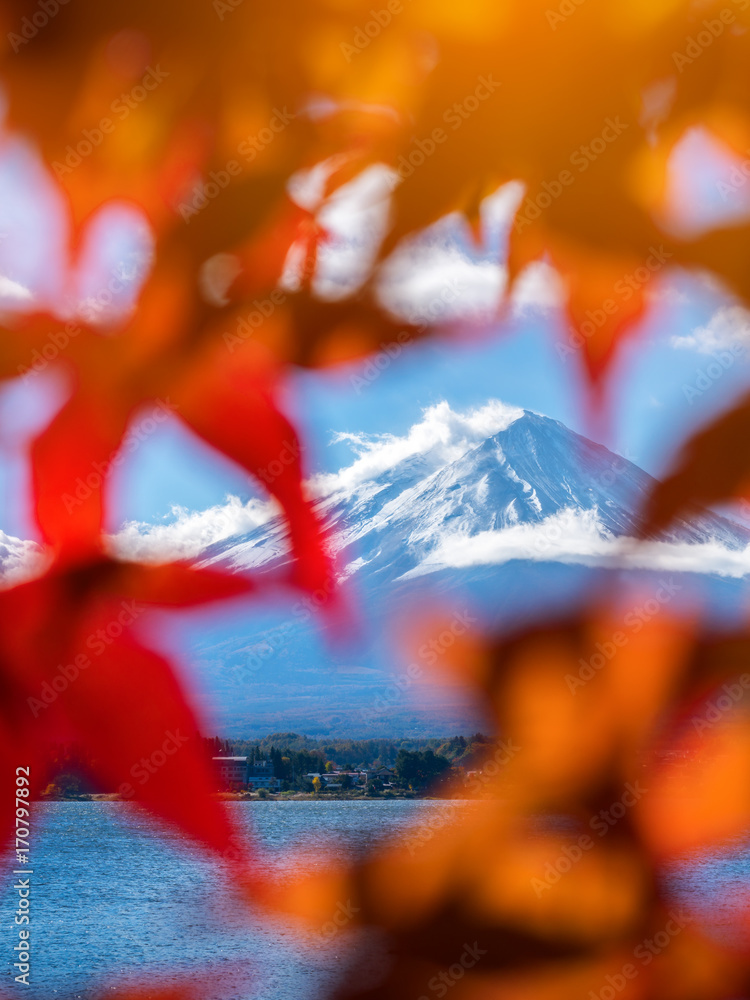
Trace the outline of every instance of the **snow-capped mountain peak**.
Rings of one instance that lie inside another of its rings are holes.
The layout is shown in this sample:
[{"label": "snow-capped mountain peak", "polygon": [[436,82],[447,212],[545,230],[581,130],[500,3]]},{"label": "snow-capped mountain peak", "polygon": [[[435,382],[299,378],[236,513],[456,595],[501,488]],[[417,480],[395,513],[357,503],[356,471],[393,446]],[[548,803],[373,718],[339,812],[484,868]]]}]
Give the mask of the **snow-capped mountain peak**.
[{"label": "snow-capped mountain peak", "polygon": [[[349,576],[359,572],[392,579],[424,574],[447,564],[435,554],[470,547],[472,539],[481,539],[485,550],[477,564],[501,563],[510,558],[590,563],[600,558],[609,566],[618,553],[618,540],[637,538],[641,527],[641,512],[655,480],[631,462],[568,429],[560,422],[527,410],[514,412],[500,429],[478,442],[459,448],[455,459],[448,450],[439,462],[433,454],[424,462],[421,453],[408,455],[382,469],[377,462],[372,479],[358,478],[347,492],[339,480],[334,491],[316,501],[333,526],[336,548]],[[669,554],[664,546],[679,546],[681,568],[710,572],[716,569],[709,560],[701,566],[700,557],[714,555],[716,548],[736,555],[729,575],[743,575],[750,567],[736,561],[750,543],[750,533],[735,523],[707,511],[691,521],[680,521],[667,533],[641,549],[643,566],[656,543],[662,559]],[[277,518],[245,535],[217,543],[203,554],[207,561],[228,563],[237,569],[255,567],[286,557],[283,526]],[[683,547],[693,546],[694,565],[685,567]],[[569,522],[565,538],[560,531],[560,517]]]}]

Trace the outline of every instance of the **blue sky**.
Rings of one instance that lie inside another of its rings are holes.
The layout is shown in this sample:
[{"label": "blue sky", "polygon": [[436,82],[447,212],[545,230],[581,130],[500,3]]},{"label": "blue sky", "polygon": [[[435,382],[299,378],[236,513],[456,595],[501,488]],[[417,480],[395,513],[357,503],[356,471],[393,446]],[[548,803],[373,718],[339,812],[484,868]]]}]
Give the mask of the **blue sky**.
[{"label": "blue sky", "polygon": [[[337,370],[295,370],[281,400],[306,439],[308,471],[335,471],[351,462],[352,452],[347,442],[331,443],[335,432],[403,435],[428,406],[444,400],[457,412],[484,405],[491,398],[547,414],[586,435],[593,436],[656,475],[664,472],[682,441],[705,420],[720,412],[750,386],[750,363],[719,348],[709,354],[695,346],[673,347],[674,337],[688,338],[697,330],[706,330],[721,312],[722,297],[713,288],[694,288],[687,296],[688,279],[669,282],[671,291],[655,302],[639,336],[624,350],[613,386],[613,418],[609,437],[586,424],[583,378],[577,357],[561,358],[555,346],[565,337],[554,311],[527,310],[502,329],[470,344],[446,335],[408,345],[375,379],[363,360]],[[240,471],[173,420],[151,435],[117,472],[112,487],[112,529],[126,520],[153,522],[168,517],[174,504],[195,511],[222,503],[229,493],[244,499],[260,494]],[[55,408],[62,394],[52,377],[6,387],[0,399],[4,459],[0,468],[0,527],[9,534],[33,538],[25,504],[28,468],[22,445]],[[712,364],[717,353],[734,360],[718,379],[698,380],[699,374]],[[700,394],[686,393],[685,386],[710,385]]]},{"label": "blue sky", "polygon": [[[478,344],[463,346],[459,340],[442,337],[411,345],[366,387],[358,381],[372,372],[363,360],[336,371],[295,371],[287,387],[282,403],[306,438],[308,470],[335,471],[351,462],[352,452],[347,442],[331,443],[335,432],[403,435],[429,405],[445,400],[457,412],[480,406],[492,398],[547,414],[586,435],[603,438],[586,424],[583,377],[576,359],[562,360],[554,347],[561,335],[549,318],[531,316]],[[638,340],[623,352],[621,373],[615,380],[612,435],[603,442],[657,476],[667,468],[676,449],[698,425],[721,411],[750,386],[750,364],[740,357],[699,395],[686,397],[685,386],[705,385],[697,376],[715,361],[712,354],[672,346],[671,339],[705,327],[719,309],[713,294],[702,294],[697,302],[658,304]],[[245,476],[174,424],[152,437],[119,474],[128,499],[119,516],[148,521],[167,514],[173,503],[195,510],[222,502],[228,492],[244,498],[251,495]]]},{"label": "blue sky", "polygon": [[[624,348],[613,372],[611,420],[606,428],[587,424],[580,354],[561,356],[560,345],[567,341],[557,281],[544,264],[535,267],[515,295],[509,319],[481,337],[443,334],[408,345],[374,379],[364,360],[336,370],[292,371],[281,402],[302,433],[308,472],[336,471],[352,462],[352,448],[345,442],[332,443],[335,433],[404,435],[428,407],[444,400],[459,413],[482,406],[491,399],[542,412],[609,446],[656,476],[664,475],[681,444],[696,428],[731,405],[750,385],[750,369],[745,346],[750,346],[750,316],[709,278],[663,269],[650,283],[650,309],[639,331]],[[441,221],[419,241],[394,254],[384,271],[383,302],[400,317],[437,300],[446,287],[456,287],[455,315],[485,311],[496,304],[504,286],[504,249],[519,185],[507,185],[483,204],[484,245],[477,250],[456,218]],[[0,162],[0,308],[26,309],[30,298],[59,304],[65,283],[66,221],[53,186],[30,147],[15,140],[6,146]],[[175,506],[196,512],[223,503],[229,493],[243,500],[262,494],[239,469],[193,437],[177,420],[170,420],[147,438],[117,471],[111,487],[111,531],[127,520],[162,524]],[[37,378],[7,383],[0,391],[0,530],[22,538],[35,538],[30,516],[27,445],[64,399],[65,387],[51,369]],[[373,168],[320,210],[327,228],[337,236],[322,258],[317,288],[332,297],[347,293],[361,280],[384,229],[390,183],[384,169]],[[695,232],[717,219],[742,218],[750,211],[750,187],[726,195],[716,179],[731,177],[732,159],[693,134],[682,143],[683,169],[675,188],[683,204],[699,207],[688,221]],[[149,235],[131,209],[108,206],[93,229],[87,250],[89,265],[75,279],[78,310],[90,305],[90,273],[114,270],[130,277],[129,302],[135,298],[149,252]],[[314,185],[303,177],[296,185],[302,199],[314,197]]]}]

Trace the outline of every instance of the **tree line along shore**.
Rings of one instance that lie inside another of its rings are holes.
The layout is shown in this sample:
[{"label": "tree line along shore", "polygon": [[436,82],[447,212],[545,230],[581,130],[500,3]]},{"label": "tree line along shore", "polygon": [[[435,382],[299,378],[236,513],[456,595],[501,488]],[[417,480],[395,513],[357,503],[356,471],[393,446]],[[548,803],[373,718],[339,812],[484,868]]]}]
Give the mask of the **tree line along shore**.
[{"label": "tree line along shore", "polygon": [[[437,738],[317,739],[294,733],[275,733],[263,738],[240,740],[193,736],[202,741],[206,755],[214,768],[217,796],[230,799],[244,799],[387,798],[414,798],[461,785],[471,773],[481,772],[483,763],[492,757],[498,742],[482,734]],[[94,762],[79,745],[59,744],[49,747],[50,777],[44,788],[37,789],[37,797],[42,799],[115,800],[121,798],[118,788],[98,788],[89,777]]]}]

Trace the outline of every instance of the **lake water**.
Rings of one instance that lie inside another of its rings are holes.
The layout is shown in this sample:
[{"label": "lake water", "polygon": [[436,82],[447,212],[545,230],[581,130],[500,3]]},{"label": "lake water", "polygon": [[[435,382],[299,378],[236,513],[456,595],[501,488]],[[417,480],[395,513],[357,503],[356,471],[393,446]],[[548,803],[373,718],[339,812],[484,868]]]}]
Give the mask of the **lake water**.
[{"label": "lake water", "polygon": [[[183,838],[167,828],[156,835],[153,822],[120,802],[54,802],[37,804],[33,810],[32,945],[32,987],[13,983],[12,950],[19,938],[12,917],[19,903],[9,875],[2,896],[4,983],[12,993],[34,998],[87,998],[107,995],[112,985],[131,977],[154,986],[178,973],[212,966],[223,985],[235,978],[232,1000],[312,1000],[341,965],[343,936],[300,951],[298,936],[279,919],[239,917],[246,912],[221,877],[219,865],[185,848]],[[434,802],[413,800],[231,802],[239,824],[261,842],[270,867],[280,874],[287,870],[290,850],[303,844],[313,846],[312,867],[328,864],[334,852],[354,853],[392,831],[411,826],[422,811],[437,808]]]},{"label": "lake water", "polygon": [[[134,979],[155,989],[176,975],[211,967],[224,991],[219,995],[237,1000],[312,1000],[332,981],[344,958],[342,936],[301,950],[298,935],[283,921],[261,916],[248,918],[214,863],[186,849],[180,837],[168,829],[156,835],[151,821],[118,802],[60,802],[37,804],[33,814],[32,985],[29,989],[13,982],[12,949],[18,939],[12,916],[18,904],[9,875],[1,898],[4,955],[4,984],[12,994],[34,998],[90,998],[108,995],[113,984]],[[314,846],[312,867],[328,865],[333,852],[353,853],[390,832],[416,825],[423,811],[450,807],[423,800],[230,802],[240,825],[260,839],[271,868],[280,874],[288,868],[290,850],[305,843]],[[745,841],[709,859],[700,856],[672,869],[666,878],[674,901],[703,912],[720,934],[732,927],[732,901],[750,886],[750,849]],[[373,962],[377,965],[378,942],[372,940]],[[201,994],[210,1000],[209,986]]]}]

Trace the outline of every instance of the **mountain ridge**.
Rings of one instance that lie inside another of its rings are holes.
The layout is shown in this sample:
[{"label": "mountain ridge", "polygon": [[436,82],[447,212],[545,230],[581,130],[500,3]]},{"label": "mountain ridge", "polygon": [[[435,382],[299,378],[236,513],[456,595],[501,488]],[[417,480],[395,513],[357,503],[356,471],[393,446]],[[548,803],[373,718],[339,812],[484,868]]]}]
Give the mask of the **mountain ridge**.
[{"label": "mountain ridge", "polygon": [[[173,644],[181,649],[198,696],[224,736],[243,736],[290,729],[318,735],[367,737],[452,735],[483,728],[468,695],[408,682],[405,653],[396,640],[426,614],[471,614],[478,626],[495,632],[572,611],[600,595],[608,573],[617,575],[618,591],[655,589],[664,573],[678,577],[686,609],[697,588],[717,622],[745,612],[750,588],[750,530],[708,510],[637,546],[633,540],[643,527],[642,509],[656,481],[630,461],[570,430],[561,422],[529,410],[510,410],[494,402],[464,418],[441,406],[405,438],[381,437],[374,446],[351,434],[362,450],[354,465],[336,475],[318,476],[315,506],[329,523],[340,576],[360,611],[360,642],[346,647],[329,641],[324,616],[315,617],[296,592],[264,594],[263,574],[290,564],[285,525],[280,516],[203,547],[195,562],[254,574],[262,585],[253,607],[174,614]],[[40,551],[35,544],[0,535],[0,561],[16,574]]]},{"label": "mountain ridge", "polygon": [[[215,693],[227,731],[248,733],[276,726],[345,735],[456,733],[481,725],[468,701],[449,693],[419,689],[418,704],[409,699],[417,690],[404,691],[389,709],[373,715],[371,705],[382,704],[404,657],[392,641],[393,627],[426,605],[456,610],[471,608],[481,623],[495,630],[552,613],[563,613],[589,598],[602,572],[618,572],[645,587],[656,573],[685,573],[705,585],[715,608],[732,610],[743,601],[750,531],[710,510],[681,521],[637,550],[641,560],[619,566],[623,544],[641,530],[643,505],[656,480],[628,460],[534,411],[521,411],[508,425],[442,462],[413,454],[344,490],[332,490],[314,501],[330,522],[342,578],[354,589],[364,610],[365,636],[356,652],[330,647],[311,621],[299,622],[281,609],[239,626],[241,634],[226,633],[214,645],[203,636],[195,650],[196,660],[205,662],[206,675],[219,664]],[[277,568],[290,559],[280,518],[212,546],[201,561],[239,571]],[[707,556],[717,559],[719,569],[701,568]]]},{"label": "mountain ridge", "polygon": [[[355,487],[346,497],[340,490],[317,499],[316,506],[329,520],[337,536],[335,547],[340,556],[351,550],[346,566],[363,559],[360,569],[378,557],[381,570],[397,556],[392,543],[367,557],[354,550],[368,534],[371,540],[389,524],[401,523],[407,546],[423,552],[441,525],[475,534],[484,531],[498,531],[521,524],[538,524],[564,510],[596,511],[601,528],[614,537],[639,537],[644,522],[641,512],[656,480],[629,460],[571,430],[558,421],[525,409],[521,416],[456,459],[422,475],[411,465],[405,477],[399,477],[400,464]],[[229,561],[234,569],[257,567],[285,557],[282,520],[276,517],[243,537],[216,543],[202,557],[208,563]],[[736,551],[750,545],[750,530],[718,514],[705,510],[688,520],[680,519],[669,529],[654,537],[655,541],[699,543],[711,540]],[[238,547],[246,548],[247,561],[237,559]],[[265,535],[269,545],[259,546]]]}]

